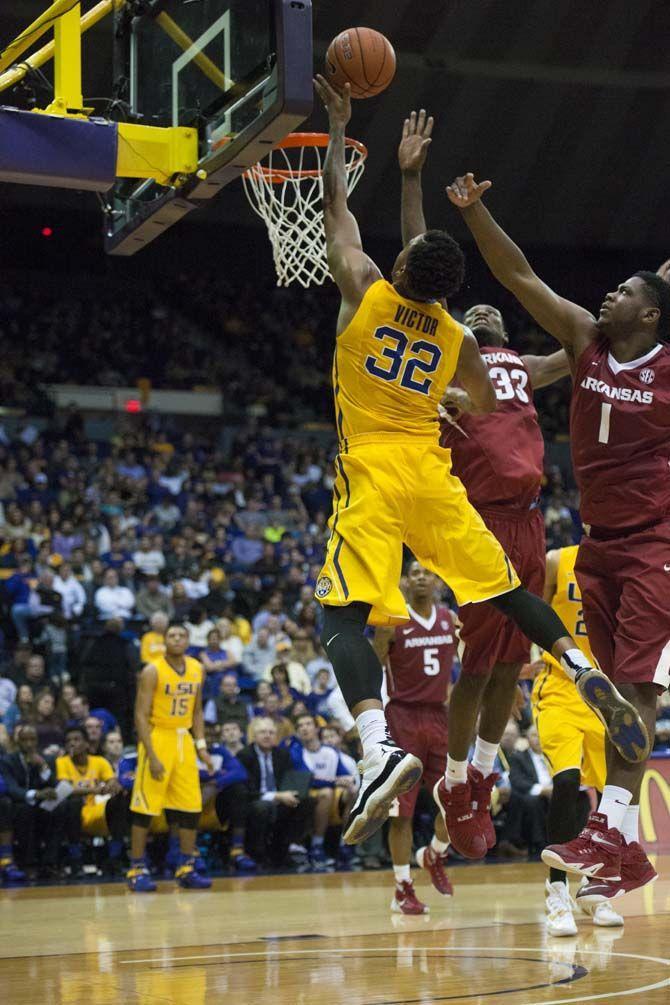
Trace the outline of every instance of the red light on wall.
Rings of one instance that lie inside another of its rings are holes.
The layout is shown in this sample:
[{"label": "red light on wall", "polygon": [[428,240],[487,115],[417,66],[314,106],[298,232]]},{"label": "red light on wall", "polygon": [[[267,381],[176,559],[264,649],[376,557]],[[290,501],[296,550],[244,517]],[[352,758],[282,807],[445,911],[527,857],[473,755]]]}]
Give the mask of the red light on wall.
[{"label": "red light on wall", "polygon": [[49,226],[44,226],[41,230],[41,235],[45,238],[50,238],[53,234],[53,229]]},{"label": "red light on wall", "polygon": [[140,401],[136,399],[128,399],[125,403],[125,410],[129,413],[138,413],[142,411],[142,405]]}]

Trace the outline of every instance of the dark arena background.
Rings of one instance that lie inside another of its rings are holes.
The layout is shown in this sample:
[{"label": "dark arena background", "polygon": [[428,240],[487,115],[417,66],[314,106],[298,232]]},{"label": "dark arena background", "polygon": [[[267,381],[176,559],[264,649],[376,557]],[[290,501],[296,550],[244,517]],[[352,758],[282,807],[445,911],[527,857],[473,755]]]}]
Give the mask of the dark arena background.
[{"label": "dark arena background", "polygon": [[[54,35],[54,24],[97,7],[91,0],[53,10],[53,24],[14,60],[8,49],[49,6],[47,0],[5,3],[0,11],[0,998],[5,1005],[667,1001],[670,987],[670,698],[659,694],[654,745],[640,795],[640,839],[660,878],[614,903],[625,924],[601,926],[575,909],[579,934],[553,937],[545,925],[545,879],[541,855],[552,778],[526,773],[542,757],[535,738],[530,694],[541,651],[525,666],[517,718],[506,731],[498,762],[497,845],[472,865],[450,848],[447,864],[455,895],[442,897],[414,861],[433,836],[431,792],[420,792],[412,823],[412,875],[424,914],[388,909],[395,894],[387,824],[371,839],[354,847],[340,841],[363,749],[320,640],[323,608],[313,597],[328,542],[338,442],[331,379],[339,294],[332,281],[278,287],[267,229],[249,205],[234,156],[270,99],[258,99],[254,76],[234,84],[248,115],[237,129],[194,85],[192,116],[184,126],[218,138],[217,169],[228,172],[214,198],[197,198],[198,168],[209,164],[201,146],[181,193],[193,203],[173,224],[132,254],[110,246],[133,236],[142,177],[162,197],[153,175],[112,176],[107,187],[26,183],[19,162],[17,113],[30,132],[58,88],[52,61],[30,68],[8,87],[2,81]],[[655,272],[670,258],[670,7],[665,0],[311,0],[312,52],[301,78],[321,72],[329,41],[351,24],[381,31],[396,49],[397,75],[380,96],[354,102],[347,133],[368,149],[365,171],[349,200],[366,250],[387,277],[400,250],[400,174],[396,157],[404,119],[414,108],[436,118],[422,185],[428,226],[449,230],[466,252],[466,281],[448,309],[459,322],[474,303],[490,304],[502,312],[512,350],[543,356],[559,348],[490,273],[445,189],[458,174],[494,182],[484,202],[551,288],[597,315],[606,294],[640,269]],[[167,620],[184,624],[203,675],[204,731],[215,769],[200,766],[203,811],[197,824],[196,871],[213,880],[207,889],[178,888],[182,864],[175,821],[156,816],[148,834],[147,871],[157,889],[145,894],[127,888],[131,799],[139,746],[134,711],[141,667],[163,653]],[[141,106],[175,99],[168,65],[153,64],[133,17],[222,21],[227,77],[252,35],[262,53],[259,73],[293,73],[280,22],[311,5],[287,0],[123,2],[82,36],[83,103],[94,119],[159,127],[168,125]],[[546,451],[540,503],[549,551],[578,544],[583,534],[569,444],[570,377],[542,389],[533,396]],[[316,97],[275,140],[291,131],[328,132],[327,114]],[[319,751],[334,749],[339,779],[320,779]],[[275,778],[255,759],[268,728]],[[261,796],[278,787],[282,812],[269,819]],[[436,583],[435,599],[458,611],[447,583]],[[216,63],[217,35],[200,47]]]}]

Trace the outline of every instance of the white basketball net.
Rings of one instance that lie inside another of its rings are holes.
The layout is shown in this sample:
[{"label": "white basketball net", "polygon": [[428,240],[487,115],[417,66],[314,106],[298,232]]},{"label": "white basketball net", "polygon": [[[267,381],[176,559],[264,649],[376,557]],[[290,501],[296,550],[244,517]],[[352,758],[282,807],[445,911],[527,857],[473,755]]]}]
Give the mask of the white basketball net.
[{"label": "white basketball net", "polygon": [[[330,275],[327,262],[322,205],[323,190],[322,173],[326,147],[310,143],[307,137],[305,145],[290,147],[279,147],[271,151],[264,165],[256,164],[244,173],[243,182],[246,195],[253,209],[265,222],[272,248],[278,286],[287,286],[297,280],[305,289],[312,285],[322,285]],[[352,192],[363,173],[367,151],[363,145],[346,139],[345,152],[348,194]]]}]

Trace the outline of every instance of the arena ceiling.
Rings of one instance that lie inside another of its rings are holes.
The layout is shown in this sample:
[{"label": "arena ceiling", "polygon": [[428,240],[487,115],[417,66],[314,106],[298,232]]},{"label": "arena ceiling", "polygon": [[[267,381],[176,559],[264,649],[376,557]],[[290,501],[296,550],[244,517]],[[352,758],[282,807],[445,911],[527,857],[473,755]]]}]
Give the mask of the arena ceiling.
[{"label": "arena ceiling", "polygon": [[[444,184],[467,169],[494,181],[489,203],[504,224],[524,243],[577,248],[644,249],[670,252],[670,5],[665,0],[465,0],[322,0],[314,0],[315,50],[319,62],[330,38],[344,28],[361,22],[385,32],[398,51],[398,72],[392,87],[379,98],[356,102],[350,132],[370,147],[369,166],[353,202],[363,232],[389,238],[396,235],[399,191],[395,152],[402,119],[411,108],[424,106],[436,115],[437,123],[425,185],[429,223],[459,225],[443,194]],[[106,95],[111,79],[111,26],[105,22],[87,36],[85,66],[88,94]],[[27,203],[81,206],[82,198],[93,213],[94,197],[0,185],[0,205],[4,211]],[[6,42],[46,5],[46,0],[24,0],[0,9],[0,41]],[[253,222],[237,182],[206,210],[211,221]],[[326,116],[317,109],[305,127],[323,130]]]}]

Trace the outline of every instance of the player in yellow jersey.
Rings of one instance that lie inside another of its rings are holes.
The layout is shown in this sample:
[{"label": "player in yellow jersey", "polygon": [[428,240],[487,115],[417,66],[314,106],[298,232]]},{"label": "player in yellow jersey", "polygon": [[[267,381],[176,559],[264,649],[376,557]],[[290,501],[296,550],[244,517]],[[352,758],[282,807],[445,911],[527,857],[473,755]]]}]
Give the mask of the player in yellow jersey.
[{"label": "player in yellow jersey", "polygon": [[180,886],[191,889],[207,889],[212,882],[195,871],[197,825],[202,807],[197,755],[212,773],[213,766],[206,746],[202,704],[202,667],[198,661],[185,655],[189,640],[187,629],[182,624],[171,624],[165,634],[166,654],[155,656],[152,663],[146,664],[141,673],[135,708],[135,723],[139,740],[137,768],[131,798],[132,823],[131,834],[131,866],[127,875],[128,888],[136,892],[150,892],[156,888],[148,872],[145,859],[147,832],[153,818],[164,811],[168,822],[179,826],[180,860],[175,876]]},{"label": "player in yellow jersey", "polygon": [[[605,730],[595,713],[585,705],[559,663],[545,651],[542,655],[544,667],[536,678],[531,697],[533,714],[542,750],[551,770],[553,787],[548,813],[547,829],[549,844],[571,841],[581,830],[590,812],[590,801],[579,785],[590,786],[601,794],[606,779]],[[578,545],[547,552],[544,597],[569,628],[587,658],[593,660],[583,617],[582,602],[574,571]],[[547,933],[553,936],[575,936],[577,929],[565,871],[550,866],[549,879],[546,884]],[[623,920],[607,902],[583,908],[600,927],[622,926]]]},{"label": "player in yellow jersey", "polygon": [[[456,293],[464,278],[464,256],[457,242],[445,231],[429,230],[408,243],[396,260],[389,283],[363,250],[356,220],[348,209],[344,151],[345,128],[351,115],[350,86],[339,93],[320,75],[314,83],[330,117],[330,135],[323,176],[324,225],[330,271],[341,292],[333,375],[339,448],[330,541],[315,592],[324,607],[323,641],[345,699],[354,716],[363,747],[362,784],[344,836],[348,843],[363,841],[384,822],[393,798],[412,787],[421,776],[421,761],[397,747],[389,736],[380,698],[382,667],[364,634],[366,624],[391,625],[408,619],[407,607],[399,588],[403,544],[408,545],[422,565],[450,584],[460,604],[490,601],[514,620],[528,637],[553,653],[573,675],[595,673],[550,607],[524,590],[506,554],[468,500],[461,481],[450,473],[449,453],[438,445],[438,404],[478,412],[493,412],[497,398],[474,336],[447,313],[446,298]],[[484,823],[473,811],[469,782],[450,775],[435,786],[434,796],[449,828],[450,815],[471,835],[458,846],[467,856],[483,857]],[[460,387],[447,387],[456,378]]]}]

